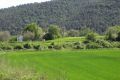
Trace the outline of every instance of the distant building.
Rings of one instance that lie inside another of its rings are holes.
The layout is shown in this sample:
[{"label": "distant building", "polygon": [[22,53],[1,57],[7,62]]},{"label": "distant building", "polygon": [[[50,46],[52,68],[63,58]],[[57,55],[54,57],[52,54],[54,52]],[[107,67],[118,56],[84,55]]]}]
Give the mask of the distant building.
[{"label": "distant building", "polygon": [[17,38],[18,43],[19,42],[23,42],[23,36],[21,35],[20,34]]}]

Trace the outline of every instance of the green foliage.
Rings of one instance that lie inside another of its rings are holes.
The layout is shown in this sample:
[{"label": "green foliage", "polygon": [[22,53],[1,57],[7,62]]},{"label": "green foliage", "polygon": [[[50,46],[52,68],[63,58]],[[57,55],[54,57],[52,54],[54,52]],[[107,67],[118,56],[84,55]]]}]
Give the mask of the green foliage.
[{"label": "green foliage", "polygon": [[95,49],[102,48],[102,46],[97,43],[91,42],[87,44],[86,47],[88,49]]},{"label": "green foliage", "polygon": [[56,25],[50,25],[48,31],[49,32],[45,34],[43,38],[46,40],[52,40],[58,38],[62,37],[61,36],[61,33],[60,28]]},{"label": "green foliage", "polygon": [[22,46],[26,49],[30,49],[34,46],[30,43],[27,43]]},{"label": "green foliage", "polygon": [[54,38],[54,36],[52,34],[48,33],[46,33],[43,37],[43,39],[48,40],[53,40]]},{"label": "green foliage", "polygon": [[73,48],[73,44],[71,43],[65,43],[62,45],[64,46],[62,47],[68,49],[66,48],[70,49]]},{"label": "green foliage", "polygon": [[49,49],[53,49],[55,47],[53,45],[49,45],[48,48]]},{"label": "green foliage", "polygon": [[44,50],[44,47],[40,45],[35,45],[32,47],[36,50]]},{"label": "green foliage", "polygon": [[61,45],[54,45],[53,48],[57,50],[59,50],[63,49],[63,46]]},{"label": "green foliage", "polygon": [[11,42],[16,42],[17,40],[17,36],[11,36],[10,40],[8,41]]},{"label": "green foliage", "polygon": [[0,49],[3,50],[13,50],[13,47],[7,43],[1,43],[0,45]]},{"label": "green foliage", "polygon": [[115,26],[108,28],[108,29],[106,33],[106,39],[112,41],[120,41],[119,36],[120,38],[120,33],[119,35],[120,31],[120,26]]},{"label": "green foliage", "polygon": [[89,28],[85,27],[86,28],[81,28],[79,31],[79,36],[86,36],[88,34],[93,32],[94,31]]},{"label": "green foliage", "polygon": [[18,45],[14,45],[14,49],[19,50],[24,49],[23,45],[17,44]]},{"label": "green foliage", "polygon": [[92,32],[93,33],[89,33],[86,37],[86,40],[89,41],[95,41],[97,38],[97,34]]},{"label": "green foliage", "polygon": [[74,49],[85,49],[86,48],[85,44],[78,42],[74,43],[74,47],[73,45]]},{"label": "green foliage", "polygon": [[24,32],[23,37],[24,41],[33,41],[35,37],[35,34],[33,32],[27,31],[28,32]]},{"label": "green foliage", "polygon": [[41,37],[43,33],[42,31],[42,27],[41,29],[36,23],[33,23],[29,24],[25,27],[24,32],[28,32],[28,31],[33,33],[33,36],[35,40],[39,40]]},{"label": "green foliage", "polygon": [[0,32],[0,41],[9,41],[9,40],[11,36],[9,32],[7,31],[4,31]]},{"label": "green foliage", "polygon": [[74,29],[70,30],[67,32],[67,36],[70,37],[79,37],[79,31],[77,30],[72,30]]},{"label": "green foliage", "polygon": [[5,47],[5,45],[0,48],[3,50],[13,50],[13,47],[9,45],[6,45]]},{"label": "green foliage", "polygon": [[62,37],[61,36],[61,34],[59,26],[55,25],[50,25],[48,30],[48,34],[49,32],[52,36],[53,34],[54,39]]},{"label": "green foliage", "polygon": [[98,40],[94,43],[99,43],[97,44],[101,46],[101,48],[113,48],[113,45],[109,42],[105,40]]},{"label": "green foliage", "polygon": [[[0,30],[9,30],[12,34],[16,34],[20,32],[24,27],[26,24],[27,23],[35,22],[42,26],[42,27],[46,27],[51,24],[56,24],[60,26],[64,27],[68,30],[69,29],[80,29],[86,26],[90,28],[92,28],[96,31],[100,33],[103,33],[106,29],[108,27],[114,25],[119,25],[120,20],[118,16],[120,16],[120,10],[119,12],[120,7],[119,6],[120,2],[117,0],[79,0],[51,0],[53,1],[42,3],[38,3],[22,5],[21,6],[13,7],[6,9],[4,9],[0,10],[0,23],[1,27]],[[12,20],[11,18],[12,16]]]}]

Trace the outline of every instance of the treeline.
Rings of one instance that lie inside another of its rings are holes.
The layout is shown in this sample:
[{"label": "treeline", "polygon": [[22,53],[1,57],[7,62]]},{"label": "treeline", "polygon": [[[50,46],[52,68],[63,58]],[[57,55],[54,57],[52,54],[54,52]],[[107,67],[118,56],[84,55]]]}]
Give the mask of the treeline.
[{"label": "treeline", "polygon": [[[52,40],[59,38],[66,37],[84,37],[90,35],[91,33],[94,34],[90,36],[90,38],[95,36],[93,35],[95,34],[96,36],[100,36],[100,34],[99,34],[93,30],[89,28],[86,27],[82,28],[79,30],[72,29],[68,30],[64,29],[57,25],[52,24],[48,26],[49,27],[45,29],[41,27],[36,23],[29,23],[31,24],[27,24],[18,35],[13,35],[9,33],[11,32],[7,31],[0,31],[0,41],[10,41],[12,42],[17,41],[17,37],[18,39],[21,35],[23,37],[22,40],[23,41],[33,41]],[[106,30],[104,35],[101,35],[106,37],[104,39],[111,41],[120,41],[120,26],[114,26],[110,27]]]},{"label": "treeline", "polygon": [[37,24],[41,26],[45,29],[47,27],[51,24],[55,24],[60,26],[62,28],[67,29],[65,30],[71,29],[75,29],[77,30],[86,27],[92,29],[97,32],[100,33],[104,33],[109,26],[119,25],[120,23],[120,5],[119,7],[120,1],[116,0],[53,0],[51,1],[42,3],[38,3],[22,5],[16,7],[12,7],[7,9],[4,9],[0,10],[0,30],[6,30],[13,34],[18,34],[23,29],[25,25],[32,22],[36,22]]},{"label": "treeline", "polygon": [[[72,30],[74,29],[68,30],[66,31],[60,28],[59,26],[55,25],[49,25],[49,26],[46,31],[46,28],[45,30],[39,26],[35,23],[29,23],[31,24],[27,24],[23,30],[22,30],[20,34],[15,36],[11,36],[11,35],[8,31],[4,31],[0,32],[0,49],[3,50],[16,50],[31,49],[40,50],[53,49],[57,49],[57,50],[65,48],[72,49],[91,49],[108,48],[120,48],[120,26],[115,26],[111,27],[106,30],[106,34],[101,37],[100,37],[101,35],[88,28],[86,28],[79,30]],[[54,42],[54,39],[62,38],[65,37],[73,37],[74,40],[74,37],[83,37],[84,39],[83,41],[77,40],[78,41],[73,41],[69,43],[70,42],[65,42],[58,44],[57,45],[55,40]],[[36,42],[40,42],[47,43],[48,40],[53,40],[51,43],[42,45],[42,43],[36,44],[34,43]],[[22,42],[17,39],[19,38],[17,37],[22,36]],[[99,37],[101,38],[98,38]]]}]

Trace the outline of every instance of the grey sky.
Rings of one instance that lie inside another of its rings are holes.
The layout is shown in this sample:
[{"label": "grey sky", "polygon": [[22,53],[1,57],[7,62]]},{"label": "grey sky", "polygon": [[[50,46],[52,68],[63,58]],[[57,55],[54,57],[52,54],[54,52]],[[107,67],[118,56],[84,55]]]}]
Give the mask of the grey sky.
[{"label": "grey sky", "polygon": [[0,8],[5,8],[18,5],[23,4],[29,3],[40,2],[51,1],[49,0],[0,0]]}]

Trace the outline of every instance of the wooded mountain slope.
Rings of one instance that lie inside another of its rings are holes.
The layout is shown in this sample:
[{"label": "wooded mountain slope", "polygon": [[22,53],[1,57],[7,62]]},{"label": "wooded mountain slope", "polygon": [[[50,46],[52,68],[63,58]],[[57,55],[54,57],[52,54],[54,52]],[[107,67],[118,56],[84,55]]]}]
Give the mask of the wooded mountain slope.
[{"label": "wooded mountain slope", "polygon": [[41,3],[37,3],[22,5],[5,9],[1,9],[0,12],[0,30],[9,30],[12,34],[16,34],[22,30],[25,25],[32,22],[36,22],[37,23],[41,26],[46,28],[49,24],[56,24],[62,27],[64,27],[68,29],[79,29],[83,27],[89,27],[100,33],[103,33],[106,29],[107,27],[115,25],[120,25],[120,1],[118,0],[52,0],[52,1]]}]

